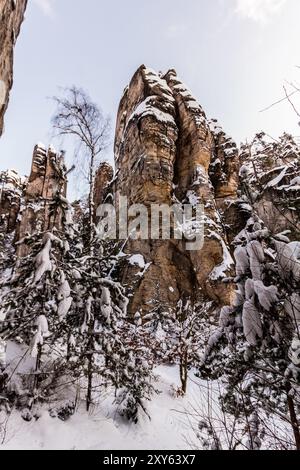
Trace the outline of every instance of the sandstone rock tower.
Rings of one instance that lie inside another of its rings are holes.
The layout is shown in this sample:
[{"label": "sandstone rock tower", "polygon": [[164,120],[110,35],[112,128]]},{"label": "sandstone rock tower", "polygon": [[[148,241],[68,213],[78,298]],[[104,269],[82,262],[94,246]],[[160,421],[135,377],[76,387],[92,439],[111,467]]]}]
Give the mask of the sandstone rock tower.
[{"label": "sandstone rock tower", "polygon": [[134,75],[121,100],[117,120],[115,144],[115,160],[116,170],[115,191],[123,196],[127,196],[129,204],[171,204],[175,202],[184,203],[202,203],[205,207],[205,242],[202,250],[187,252],[183,242],[174,240],[151,240],[129,241],[126,247],[126,253],[139,255],[145,261],[138,263],[130,262],[124,266],[122,273],[124,285],[131,286],[131,299],[130,310],[133,315],[138,311],[145,313],[151,310],[156,299],[163,306],[175,306],[180,298],[188,297],[196,298],[200,295],[219,304],[230,304],[233,294],[232,286],[224,284],[223,279],[232,271],[233,263],[227,244],[226,234],[219,212],[224,209],[224,198],[235,200],[238,183],[238,151],[236,146],[215,123],[209,123],[203,110],[183,83],[179,80],[175,71],[171,69],[166,75],[161,75],[142,65]]},{"label": "sandstone rock tower", "polygon": [[[66,198],[66,169],[64,163],[63,157],[51,147],[47,149],[39,143],[34,149],[32,163],[31,172],[25,187],[23,194],[23,202],[19,217],[20,221],[17,230],[17,241],[21,241],[36,232],[42,232],[50,230],[54,227],[61,230],[63,213],[60,208],[60,202]],[[23,257],[27,255],[28,251],[26,244],[22,243],[18,248],[17,253],[19,257]]]},{"label": "sandstone rock tower", "polygon": [[96,222],[97,218],[96,214],[98,206],[104,202],[105,202],[106,194],[110,184],[113,179],[114,173],[112,166],[108,162],[104,162],[100,164],[95,176],[94,193],[94,218]]},{"label": "sandstone rock tower", "polygon": [[27,4],[27,0],[0,0],[0,138],[3,131],[3,119],[8,103],[9,97],[9,93],[13,83],[13,57],[14,47],[24,18],[24,14]]}]

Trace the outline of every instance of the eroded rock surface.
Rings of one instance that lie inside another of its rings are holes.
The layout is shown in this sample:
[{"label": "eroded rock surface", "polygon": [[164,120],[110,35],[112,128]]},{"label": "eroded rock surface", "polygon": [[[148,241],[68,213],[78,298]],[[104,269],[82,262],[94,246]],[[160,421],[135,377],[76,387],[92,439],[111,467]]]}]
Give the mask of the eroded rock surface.
[{"label": "eroded rock surface", "polygon": [[[174,308],[181,297],[197,298],[201,295],[222,305],[230,303],[233,295],[232,285],[223,283],[224,278],[232,272],[233,263],[228,247],[225,233],[215,198],[236,197],[238,174],[238,150],[230,141],[232,147],[229,151],[225,137],[212,132],[209,123],[203,110],[186,87],[178,78],[174,69],[162,76],[142,65],[135,74],[121,101],[117,121],[115,148],[115,155],[117,175],[115,186],[115,191],[123,196],[127,196],[129,205],[141,203],[147,206],[151,204],[203,204],[205,208],[205,237],[203,249],[195,251],[187,251],[185,241],[171,240],[131,240],[127,243],[126,252],[131,256],[123,271],[123,282],[131,288],[131,314],[139,310],[145,313],[151,310],[158,297],[162,306]],[[220,170],[224,175],[222,181],[212,177],[212,164],[217,158],[221,159]]]},{"label": "eroded rock surface", "polygon": [[3,127],[4,114],[7,108],[9,99],[9,95],[13,82],[13,60],[15,44],[20,31],[20,28],[24,18],[24,14],[27,4],[27,0],[0,0],[0,136],[2,135]]},{"label": "eroded rock surface", "polygon": [[28,253],[29,249],[25,239],[35,233],[48,231],[55,227],[61,230],[63,213],[61,206],[63,203],[68,204],[65,200],[66,194],[66,169],[64,163],[63,156],[55,151],[52,147],[48,149],[41,145],[37,145],[34,150],[30,175],[24,189],[22,196],[22,204],[19,215],[19,222],[16,228],[16,240],[18,243],[17,253],[19,257],[25,257]]}]

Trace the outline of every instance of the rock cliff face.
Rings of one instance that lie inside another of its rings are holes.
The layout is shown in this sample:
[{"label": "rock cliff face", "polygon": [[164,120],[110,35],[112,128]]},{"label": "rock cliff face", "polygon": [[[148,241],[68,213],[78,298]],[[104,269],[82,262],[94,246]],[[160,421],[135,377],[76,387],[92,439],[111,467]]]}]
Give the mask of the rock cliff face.
[{"label": "rock cliff face", "polygon": [[[149,209],[152,204],[171,206],[175,204],[196,206],[200,204],[204,207],[203,222],[205,230],[203,248],[189,251],[185,240],[151,238],[133,240],[129,238],[121,245],[124,255],[116,266],[115,274],[128,290],[130,300],[129,311],[132,316],[139,312],[144,315],[158,308],[163,312],[176,307],[179,299],[187,299],[211,301],[214,307],[232,304],[235,297],[235,287],[231,281],[236,273],[232,256],[233,240],[245,227],[254,209],[272,235],[287,231],[291,240],[299,240],[300,220],[300,150],[292,137],[286,134],[278,142],[269,142],[264,134],[258,134],[250,145],[242,145],[240,150],[215,120],[209,121],[204,112],[191,93],[172,70],[163,75],[141,66],[134,75],[121,100],[117,120],[115,143],[115,178],[111,166],[106,163],[101,164],[96,174],[94,190],[95,216],[98,205],[114,198],[117,209],[120,196],[127,196],[128,206],[141,204]],[[15,232],[18,257],[26,256],[30,249],[26,242],[28,235],[53,229],[62,229],[69,206],[66,200],[66,170],[62,156],[53,149],[38,145],[34,149],[31,172],[28,179],[22,179],[13,171],[0,173],[0,230],[5,233]],[[85,218],[80,204],[74,204],[73,209],[76,218],[81,221]]]},{"label": "rock cliff face", "polygon": [[131,313],[135,314],[138,310],[145,313],[153,308],[153,304],[157,299],[166,308],[175,306],[180,298],[185,297],[197,298],[201,295],[221,305],[231,303],[234,288],[229,284],[224,284],[223,279],[232,272],[233,263],[228,247],[224,228],[216,201],[220,200],[220,208],[227,198],[235,199],[238,185],[238,152],[234,143],[220,130],[213,130],[201,107],[173,70],[162,76],[142,65],[135,74],[121,101],[117,121],[115,148],[115,159],[117,174],[115,184],[115,191],[128,198],[128,204],[166,204],[171,205],[176,202],[183,204],[203,204],[205,208],[205,234],[204,247],[197,251],[187,251],[184,241],[172,240],[131,240],[127,243],[126,252],[132,255],[122,272],[124,285],[131,286]]},{"label": "rock cliff face", "polygon": [[20,177],[15,170],[6,171],[0,172],[0,231],[3,233],[10,233],[14,231],[16,227],[19,213],[21,205],[22,196],[24,188],[25,183],[25,179]]},{"label": "rock cliff face", "polygon": [[61,208],[62,204],[67,204],[66,199],[66,190],[67,188],[66,173],[63,157],[52,148],[47,149],[41,144],[37,144],[34,149],[31,170],[29,178],[22,178],[13,170],[7,171],[0,173],[0,231],[5,234],[9,234],[15,232],[15,242],[17,242],[17,256],[22,257],[28,254],[29,249],[26,243],[18,243],[34,233],[50,230],[54,227],[61,230],[63,219],[63,212]]},{"label": "rock cliff face", "polygon": [[13,82],[13,57],[14,47],[24,18],[24,14],[27,4],[27,0],[0,0],[0,136],[2,135],[3,129],[3,122],[4,114],[8,105],[9,95]]},{"label": "rock cliff face", "polygon": [[[42,232],[50,230],[54,227],[61,230],[63,213],[61,206],[66,197],[66,189],[67,185],[66,176],[66,169],[64,163],[63,157],[50,146],[48,150],[40,144],[34,148],[32,163],[31,172],[23,192],[22,206],[19,215],[19,223],[16,228],[17,233],[16,238],[17,242],[24,240],[29,236],[36,232]],[[18,245],[17,253],[19,257],[23,257],[27,255],[29,249],[25,242]]]},{"label": "rock cliff face", "polygon": [[94,217],[97,222],[97,217],[96,215],[98,206],[104,202],[109,186],[109,184],[113,181],[114,171],[111,165],[106,162],[100,164],[95,176],[94,193]]}]

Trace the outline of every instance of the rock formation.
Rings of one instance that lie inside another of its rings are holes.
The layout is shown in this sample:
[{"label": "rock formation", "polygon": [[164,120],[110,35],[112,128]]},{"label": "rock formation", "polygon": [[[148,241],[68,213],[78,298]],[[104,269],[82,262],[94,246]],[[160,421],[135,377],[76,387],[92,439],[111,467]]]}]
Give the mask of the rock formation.
[{"label": "rock formation", "polygon": [[[232,240],[245,228],[253,207],[271,234],[288,230],[291,241],[299,238],[300,149],[291,136],[285,135],[276,143],[267,141],[264,134],[258,134],[250,145],[242,145],[240,150],[215,120],[209,121],[201,107],[172,69],[163,76],[142,65],[134,75],[121,100],[117,120],[115,142],[115,178],[110,164],[102,163],[97,171],[94,188],[95,218],[98,205],[113,199],[118,210],[119,196],[126,196],[128,205],[141,204],[149,209],[152,204],[172,206],[174,204],[195,206],[201,204],[204,208],[203,221],[205,229],[203,248],[189,251],[185,240],[171,239],[129,239],[119,244],[122,250],[114,274],[127,289],[130,297],[129,311],[132,316],[139,312],[144,315],[159,307],[162,311],[177,307],[178,300],[186,298],[209,301],[216,307],[231,304],[236,294],[232,280],[236,272],[232,256]],[[68,207],[66,199],[66,170],[62,156],[53,149],[38,145],[34,149],[31,172],[27,180],[22,179],[13,171],[0,173],[0,229],[7,233],[15,232],[18,257],[26,256],[30,248],[26,242],[34,232],[43,232],[55,228],[61,231]],[[78,222],[85,219],[81,203],[73,204],[73,211]]]},{"label": "rock formation", "polygon": [[12,233],[16,229],[17,221],[21,205],[21,201],[24,188],[25,180],[24,178],[21,178],[15,170],[6,171],[0,172],[0,231],[3,233]]},{"label": "rock formation", "polygon": [[96,221],[97,219],[96,214],[98,206],[104,202],[108,188],[113,179],[114,171],[112,167],[109,163],[105,162],[100,164],[95,176],[94,191],[94,217]]},{"label": "rock formation", "polygon": [[17,235],[16,239],[19,243],[17,253],[19,257],[23,257],[27,255],[28,251],[28,246],[24,243],[19,242],[36,232],[42,232],[50,230],[54,227],[61,230],[63,213],[61,209],[61,203],[65,203],[67,185],[66,176],[66,168],[64,164],[63,156],[55,151],[53,147],[46,149],[43,145],[39,144],[34,148],[32,163],[31,172],[23,193],[23,204],[20,213],[20,221],[17,228]]},{"label": "rock formation", "polygon": [[29,178],[22,178],[13,170],[2,172],[0,174],[0,229],[2,233],[11,233],[15,232],[15,241],[17,244],[17,256],[22,257],[28,254],[29,249],[26,243],[20,243],[28,237],[35,233],[47,231],[55,227],[59,230],[62,228],[63,216],[62,205],[68,206],[66,199],[67,182],[66,177],[66,168],[64,164],[63,156],[55,151],[53,147],[46,148],[41,144],[37,144],[34,149],[31,170]]},{"label": "rock formation", "polygon": [[4,114],[8,105],[9,95],[13,82],[13,59],[14,47],[24,18],[24,14],[27,4],[27,0],[0,0],[0,136],[2,135],[3,129],[3,122]]},{"label": "rock formation", "polygon": [[[131,287],[131,313],[135,314],[139,310],[145,313],[153,308],[153,304],[157,299],[166,308],[175,306],[180,298],[185,297],[197,298],[201,295],[221,305],[230,303],[233,295],[233,290],[230,284],[224,284],[223,279],[232,272],[233,262],[226,241],[226,233],[223,226],[216,201],[236,197],[238,182],[238,151],[233,142],[227,139],[224,133],[213,131],[201,107],[173,70],[162,76],[142,65],[135,74],[121,101],[118,113],[115,144],[115,159],[116,169],[115,192],[128,198],[128,204],[165,204],[180,203],[201,204],[205,205],[205,238],[203,250],[187,251],[183,241],[173,240],[129,240],[126,247],[126,253],[133,255],[123,269],[123,283]],[[214,174],[213,163],[216,169]]]}]

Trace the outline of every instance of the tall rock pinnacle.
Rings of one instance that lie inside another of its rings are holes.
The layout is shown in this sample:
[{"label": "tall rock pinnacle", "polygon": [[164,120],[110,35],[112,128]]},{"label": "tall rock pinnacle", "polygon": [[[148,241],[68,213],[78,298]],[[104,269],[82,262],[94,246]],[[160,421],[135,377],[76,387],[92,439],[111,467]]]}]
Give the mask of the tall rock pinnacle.
[{"label": "tall rock pinnacle", "polygon": [[[196,299],[203,296],[214,301],[218,304],[230,304],[233,293],[232,286],[224,284],[223,279],[231,272],[233,264],[226,241],[226,237],[218,210],[217,198],[221,200],[223,196],[235,198],[238,184],[238,152],[236,146],[232,144],[232,152],[226,153],[225,138],[213,132],[204,112],[191,93],[178,78],[175,71],[171,70],[162,76],[142,65],[133,77],[121,100],[117,120],[115,147],[115,161],[117,173],[114,190],[123,196],[127,196],[129,204],[171,204],[177,201],[182,204],[203,204],[205,208],[205,240],[203,249],[198,251],[186,251],[184,243],[177,240],[147,240],[129,241],[126,248],[127,253],[143,255],[145,268],[141,274],[135,263],[130,263],[123,268],[123,283],[132,286],[131,309],[133,315],[139,310],[145,313],[151,309],[157,297],[163,306],[174,307],[181,297],[190,297]],[[221,184],[218,178],[213,178],[212,164],[217,160],[216,152],[218,152],[223,179]]]}]

